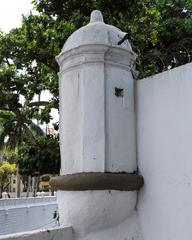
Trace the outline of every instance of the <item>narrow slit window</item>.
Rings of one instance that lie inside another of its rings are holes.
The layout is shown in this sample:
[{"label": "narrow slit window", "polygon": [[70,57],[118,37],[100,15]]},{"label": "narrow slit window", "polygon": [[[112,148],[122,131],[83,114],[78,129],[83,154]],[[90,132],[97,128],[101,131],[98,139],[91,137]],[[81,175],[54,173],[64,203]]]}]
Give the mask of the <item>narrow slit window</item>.
[{"label": "narrow slit window", "polygon": [[123,97],[124,95],[124,89],[115,87],[115,95],[118,97]]}]

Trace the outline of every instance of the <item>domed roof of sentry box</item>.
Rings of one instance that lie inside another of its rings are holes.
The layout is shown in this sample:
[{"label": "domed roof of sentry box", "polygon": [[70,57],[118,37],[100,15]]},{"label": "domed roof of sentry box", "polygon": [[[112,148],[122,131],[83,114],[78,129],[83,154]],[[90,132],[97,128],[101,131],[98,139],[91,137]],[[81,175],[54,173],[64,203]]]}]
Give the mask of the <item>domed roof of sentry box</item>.
[{"label": "domed roof of sentry box", "polygon": [[114,46],[118,46],[118,47],[132,51],[132,49],[128,40],[126,40],[120,45],[118,45],[118,42],[124,37],[126,33],[115,27],[104,23],[102,14],[99,10],[95,10],[91,13],[90,22],[90,23],[85,26],[82,27],[76,31],[68,38],[63,47],[62,52],[65,52],[74,48],[85,45],[92,44],[102,44]]}]

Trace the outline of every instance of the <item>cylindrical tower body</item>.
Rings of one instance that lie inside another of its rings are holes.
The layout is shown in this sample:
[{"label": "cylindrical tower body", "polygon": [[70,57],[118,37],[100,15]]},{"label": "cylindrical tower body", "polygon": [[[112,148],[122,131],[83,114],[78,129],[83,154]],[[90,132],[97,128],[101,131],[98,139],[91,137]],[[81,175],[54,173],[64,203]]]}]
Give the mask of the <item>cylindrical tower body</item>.
[{"label": "cylindrical tower body", "polygon": [[[119,45],[117,44],[126,34],[113,26],[104,23],[101,13],[97,10],[91,13],[91,20],[89,24],[81,28],[72,34],[66,42],[61,53],[57,58],[60,68],[59,76],[60,100],[60,138],[61,160],[61,177],[52,181],[52,185],[58,190],[58,200],[61,223],[67,225],[71,224],[74,228],[76,239],[85,237],[92,232],[96,232],[117,226],[131,215],[134,209],[136,202],[136,191],[138,187],[127,186],[127,180],[121,178],[121,173],[125,179],[127,175],[122,173],[133,173],[136,169],[135,119],[134,102],[134,89],[133,68],[135,57],[128,40]],[[139,185],[142,186],[141,180]]]},{"label": "cylindrical tower body", "polygon": [[117,45],[118,41],[126,34],[114,27],[106,24],[98,18],[100,21],[94,22],[94,18],[87,26],[83,27],[72,34],[66,42],[61,53],[57,58],[60,66],[60,132],[61,154],[61,174],[80,172],[132,172],[136,170],[135,124],[134,99],[134,81],[132,73],[135,56],[128,41],[119,46]]}]

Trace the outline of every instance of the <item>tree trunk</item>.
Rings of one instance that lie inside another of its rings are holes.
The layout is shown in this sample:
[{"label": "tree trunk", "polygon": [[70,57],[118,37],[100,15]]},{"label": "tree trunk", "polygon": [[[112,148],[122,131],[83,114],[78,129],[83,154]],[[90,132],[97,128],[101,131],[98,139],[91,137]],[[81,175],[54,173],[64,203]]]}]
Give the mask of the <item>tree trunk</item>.
[{"label": "tree trunk", "polygon": [[16,180],[17,178],[16,183],[17,183],[16,192],[16,197],[19,198],[20,198],[20,193],[21,189],[20,191],[21,177],[20,176],[18,167],[17,166]]},{"label": "tree trunk", "polygon": [[33,197],[36,197],[36,177],[35,175],[32,179],[33,189]]},{"label": "tree trunk", "polygon": [[29,197],[29,193],[31,188],[31,176],[28,176],[27,185],[27,193],[26,197]]},{"label": "tree trunk", "polygon": [[0,175],[0,200],[2,197],[3,188],[2,183],[2,175]]},{"label": "tree trunk", "polygon": [[35,191],[39,192],[39,186],[40,180],[40,176],[37,176],[36,179],[36,188],[37,190]]}]

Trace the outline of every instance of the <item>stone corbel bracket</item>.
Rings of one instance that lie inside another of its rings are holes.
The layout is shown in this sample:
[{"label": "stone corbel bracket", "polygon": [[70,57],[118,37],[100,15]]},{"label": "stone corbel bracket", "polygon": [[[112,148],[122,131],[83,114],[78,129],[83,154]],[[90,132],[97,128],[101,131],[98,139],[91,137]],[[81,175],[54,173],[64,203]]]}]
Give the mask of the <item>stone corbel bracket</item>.
[{"label": "stone corbel bracket", "polygon": [[137,191],[143,186],[144,182],[144,180],[142,176],[138,174],[120,173],[112,173],[90,172],[86,172],[88,173],[83,172],[83,173],[68,174],[63,176],[59,176],[51,178],[50,183],[51,186],[53,190],[74,191],[98,190],[109,190],[130,191]]}]

